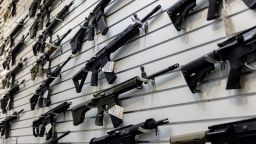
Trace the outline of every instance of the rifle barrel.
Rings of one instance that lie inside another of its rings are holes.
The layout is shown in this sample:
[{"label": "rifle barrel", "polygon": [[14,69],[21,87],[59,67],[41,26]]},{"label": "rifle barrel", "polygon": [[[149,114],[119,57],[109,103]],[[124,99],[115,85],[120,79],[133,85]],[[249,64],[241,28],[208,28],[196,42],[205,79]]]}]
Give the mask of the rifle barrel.
[{"label": "rifle barrel", "polygon": [[147,79],[152,79],[159,76],[172,71],[178,68],[179,68],[179,64],[177,64],[179,63],[175,64],[165,69],[155,73],[149,76],[147,76]]},{"label": "rifle barrel", "polygon": [[149,18],[159,10],[161,9],[161,5],[159,5],[156,7],[147,15],[141,20],[142,23],[146,22]]}]

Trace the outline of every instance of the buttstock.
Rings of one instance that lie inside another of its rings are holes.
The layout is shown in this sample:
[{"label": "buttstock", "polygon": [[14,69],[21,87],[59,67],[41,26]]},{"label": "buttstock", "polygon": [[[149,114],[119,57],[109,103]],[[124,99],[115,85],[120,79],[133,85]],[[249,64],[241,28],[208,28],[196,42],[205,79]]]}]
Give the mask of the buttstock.
[{"label": "buttstock", "polygon": [[82,104],[77,106],[76,106],[72,108],[71,107],[71,111],[73,119],[73,124],[76,126],[84,122],[85,117],[85,113],[91,109],[91,108],[86,106],[86,104]]}]

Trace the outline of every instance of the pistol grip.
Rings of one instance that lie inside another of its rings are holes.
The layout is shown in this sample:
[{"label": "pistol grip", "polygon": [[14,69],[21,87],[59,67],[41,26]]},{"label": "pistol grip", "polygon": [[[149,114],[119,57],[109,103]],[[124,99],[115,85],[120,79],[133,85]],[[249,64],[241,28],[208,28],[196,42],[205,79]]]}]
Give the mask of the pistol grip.
[{"label": "pistol grip", "polygon": [[30,98],[30,102],[31,110],[34,110],[37,103],[38,99],[39,96],[37,95],[33,95],[31,99]]},{"label": "pistol grip", "polygon": [[83,86],[87,76],[88,72],[85,72],[83,69],[81,70],[76,74],[74,75],[72,79],[76,89],[76,92],[79,93],[81,92]]},{"label": "pistol grip", "polygon": [[101,111],[97,113],[95,123],[97,126],[103,126],[103,125],[104,111]]},{"label": "pistol grip", "polygon": [[88,28],[88,32],[87,37],[89,41],[93,41],[95,36],[95,30],[94,25],[89,25]]},{"label": "pistol grip", "polygon": [[111,84],[115,81],[117,77],[115,73],[113,72],[104,72],[105,77],[107,80],[109,84]]},{"label": "pistol grip", "polygon": [[93,72],[92,70],[91,82],[91,86],[98,86],[98,72],[99,71],[95,70]]},{"label": "pistol grip", "polygon": [[234,89],[239,89],[241,88],[240,81],[241,76],[242,64],[240,61],[234,61],[232,62],[230,61],[231,68],[229,73],[228,80],[226,88],[227,90]]},{"label": "pistol grip", "polygon": [[45,126],[41,126],[40,130],[39,131],[39,137],[43,137],[45,132]]},{"label": "pistol grip", "polygon": [[208,22],[210,20],[216,19],[220,17],[220,11],[222,3],[222,0],[208,0],[209,2],[208,14],[207,18]]},{"label": "pistol grip", "polygon": [[108,27],[106,19],[104,15],[102,16],[101,17],[99,20],[97,24],[98,28],[102,34],[102,35],[106,35],[109,29],[109,27]]},{"label": "pistol grip", "polygon": [[37,127],[33,127],[33,135],[36,137],[38,137],[39,133],[39,129]]}]

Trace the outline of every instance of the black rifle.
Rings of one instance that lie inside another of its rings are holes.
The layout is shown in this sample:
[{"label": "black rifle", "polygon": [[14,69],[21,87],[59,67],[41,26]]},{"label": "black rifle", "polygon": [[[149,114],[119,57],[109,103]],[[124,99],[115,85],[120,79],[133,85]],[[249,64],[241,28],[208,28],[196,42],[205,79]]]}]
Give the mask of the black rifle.
[{"label": "black rifle", "polygon": [[85,22],[74,36],[71,40],[70,42],[72,53],[72,54],[76,54],[77,52],[81,50],[83,41],[86,36],[88,37],[88,40],[93,40],[95,35],[95,29],[98,28],[102,34],[102,35],[106,35],[107,31],[108,33],[109,28],[107,25],[105,13],[104,11],[111,1],[112,0],[101,0],[98,4],[86,19]]},{"label": "black rifle", "polygon": [[71,29],[65,33],[61,38],[58,37],[56,41],[55,43],[54,41],[54,43],[50,45],[49,49],[43,54],[42,54],[36,62],[36,63],[30,71],[31,75],[31,79],[33,80],[35,79],[37,75],[42,75],[44,70],[43,69],[44,65],[48,62],[49,62],[49,66],[48,68],[49,70],[51,66],[51,62],[50,57],[55,53],[61,48],[61,44],[62,42],[65,38],[71,31]]},{"label": "black rifle", "polygon": [[8,39],[5,39],[1,46],[0,47],[0,56],[2,56],[4,54],[5,50],[6,47],[8,43]]},{"label": "black rifle", "polygon": [[[147,76],[142,66],[142,77],[137,76],[126,81],[115,86],[102,91],[94,95],[92,99],[90,100],[77,105],[72,108],[71,109],[73,119],[73,123],[75,126],[80,124],[84,122],[85,117],[85,113],[94,107],[98,108],[98,112],[96,117],[95,124],[101,126],[103,125],[103,121],[104,113],[116,105],[120,105],[119,98],[118,100],[119,95],[131,90],[139,88],[142,88],[144,82],[151,80],[155,79],[154,78],[170,72],[178,68],[180,64],[176,64],[174,65],[169,67],[156,73],[149,76]],[[118,127],[122,122],[122,119],[113,115],[110,115],[114,127]]]},{"label": "black rifle", "polygon": [[70,8],[74,3],[74,1],[73,1],[68,5],[64,6],[64,7],[51,22],[47,24],[46,28],[38,38],[38,40],[33,46],[33,52],[35,56],[36,54],[37,56],[38,52],[44,53],[45,46],[45,42],[48,37],[50,37],[50,43],[52,38],[52,35],[54,30],[58,25],[61,20],[65,20],[64,19],[68,14]]},{"label": "black rifle", "polygon": [[[66,132],[60,136],[55,138],[53,138],[50,140],[45,143],[47,144],[58,144],[58,141],[69,134],[70,134],[70,131],[68,131]],[[57,135],[56,134],[56,136],[57,136]]]},{"label": "black rifle", "polygon": [[10,67],[10,62],[12,67],[14,65],[16,64],[16,56],[20,53],[22,49],[25,45],[25,41],[28,35],[28,34],[25,35],[23,35],[21,39],[9,52],[8,56],[7,56],[5,61],[3,63],[3,67],[4,69],[8,69],[9,71]]},{"label": "black rifle", "polygon": [[[48,107],[51,103],[51,99],[50,98],[51,93],[50,84],[59,76],[60,78],[61,74],[61,71],[62,69],[72,57],[70,56],[62,65],[58,65],[54,70],[48,73],[48,78],[42,82],[42,83],[36,91],[34,95],[30,98],[30,102],[31,110],[34,110],[37,103],[38,102],[39,107],[44,107],[44,105]],[[44,94],[48,91],[47,96],[47,98],[44,98]]]},{"label": "black rifle", "polygon": [[252,144],[256,143],[256,126],[255,128],[256,119],[254,118],[252,119],[244,120],[228,123],[211,126],[209,127],[207,131],[190,134],[185,135],[171,138],[170,141],[171,144],[204,144],[209,142],[212,144]]},{"label": "black rifle", "polygon": [[208,74],[215,70],[216,63],[221,62],[228,61],[231,67],[228,78],[226,89],[241,89],[240,81],[241,73],[243,67],[245,66],[249,68],[254,69],[247,64],[255,61],[254,57],[256,52],[256,27],[253,27],[217,45],[220,47],[220,48],[204,56],[185,65],[181,69],[181,70],[190,89],[194,93],[201,92],[197,90],[197,86],[204,78]]},{"label": "black rifle", "polygon": [[25,21],[28,17],[28,15],[26,15],[25,18],[22,19],[13,30],[8,37],[9,38],[10,46],[11,47],[14,45],[16,36],[17,36],[20,31],[21,31],[25,24]]},{"label": "black rifle", "polygon": [[9,116],[3,120],[0,124],[0,126],[1,136],[5,136],[5,139],[9,138],[9,136],[11,128],[11,123],[12,123],[18,120],[19,119],[19,115],[24,111],[22,108],[22,110],[18,112],[14,112],[11,116]]},{"label": "black rifle", "polygon": [[33,0],[33,1],[29,8],[29,17],[32,18],[36,15],[36,11],[38,10],[40,6],[41,0]]},{"label": "black rifle", "polygon": [[16,75],[20,72],[24,65],[24,63],[26,60],[25,58],[24,60],[19,62],[17,66],[13,68],[10,72],[7,73],[5,77],[2,81],[2,87],[3,89],[11,87],[13,87],[15,83]]},{"label": "black rifle", "polygon": [[169,123],[168,119],[161,120],[159,121],[155,121],[155,119],[147,119],[146,121],[135,125],[131,125],[125,126],[121,128],[116,129],[112,131],[108,132],[106,136],[99,137],[99,138],[92,138],[89,144],[135,144],[136,142],[135,138],[136,138],[137,135],[139,135],[150,132],[150,131],[155,130],[157,135],[157,133],[158,127],[162,125],[167,124]]},{"label": "black rifle", "polygon": [[[134,14],[134,16],[136,20],[135,24],[130,25],[113,40],[106,46],[102,49],[93,57],[86,63],[85,67],[75,74],[72,79],[74,83],[77,92],[80,93],[81,91],[87,76],[88,72],[91,71],[92,73],[91,82],[91,86],[97,86],[98,84],[98,74],[101,69],[110,61],[110,55],[113,53],[134,37],[139,35],[140,33],[140,28],[141,28],[143,23],[144,23],[154,14],[159,10],[160,10],[161,6],[160,5],[155,8],[145,17],[140,21],[139,19],[138,19],[136,14]],[[109,84],[111,84],[115,81],[117,76],[114,72],[104,72],[105,77],[107,80]]]},{"label": "black rifle", "polygon": [[36,137],[43,137],[45,133],[46,129],[46,127],[49,123],[52,126],[51,129],[47,132],[46,139],[47,140],[53,139],[51,140],[57,139],[57,133],[55,129],[56,121],[58,116],[59,117],[62,113],[64,114],[69,108],[72,103],[65,102],[61,104],[47,112],[43,114],[37,119],[33,121],[33,126],[32,124],[33,130],[33,135]]},{"label": "black rifle", "polygon": [[255,9],[256,7],[256,1],[254,0],[243,0],[248,7],[252,9]]},{"label": "black rifle", "polygon": [[18,84],[16,82],[14,85],[3,97],[0,101],[1,103],[1,108],[3,113],[5,113],[8,111],[6,110],[11,110],[13,107],[13,103],[14,97],[20,89],[20,85],[24,83],[25,81],[24,79],[22,82]]},{"label": "black rifle", "polygon": [[[191,12],[197,5],[196,2],[196,0],[179,0],[179,1],[167,10],[167,12],[175,28],[179,31],[181,31],[182,27],[182,24],[184,20]],[[209,6],[207,20],[211,20],[216,19],[220,17],[220,11],[222,3],[222,0],[209,0]]]}]

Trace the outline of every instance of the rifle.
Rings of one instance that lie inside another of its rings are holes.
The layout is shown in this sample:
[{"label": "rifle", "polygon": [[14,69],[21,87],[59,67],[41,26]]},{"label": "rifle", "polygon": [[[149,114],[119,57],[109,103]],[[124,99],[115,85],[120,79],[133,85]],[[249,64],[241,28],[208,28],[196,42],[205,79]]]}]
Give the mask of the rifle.
[{"label": "rifle", "polygon": [[25,21],[28,17],[28,15],[26,15],[25,18],[22,19],[13,30],[8,37],[9,38],[10,46],[11,48],[14,44],[15,40],[15,38],[20,31],[21,31],[25,24]]},{"label": "rifle", "polygon": [[252,119],[244,120],[228,123],[211,126],[209,127],[207,131],[194,133],[181,136],[174,137],[170,139],[170,143],[173,144],[204,144],[209,142],[213,144],[252,144],[256,142],[256,132],[255,134],[256,129],[255,125],[256,119],[254,118]]},{"label": "rifle", "polygon": [[44,54],[42,54],[36,62],[36,63],[30,71],[31,75],[31,79],[34,80],[38,74],[42,75],[43,73],[43,68],[46,63],[49,62],[49,66],[48,69],[50,69],[51,65],[50,57],[55,53],[61,48],[61,44],[62,42],[65,38],[72,30],[71,29],[65,33],[61,38],[58,37],[55,43],[54,41],[54,44],[49,44],[50,47],[49,48]]},{"label": "rifle", "polygon": [[20,85],[24,83],[25,81],[24,79],[22,82],[18,84],[16,82],[11,88],[3,97],[0,101],[1,103],[1,108],[3,113],[5,113],[8,111],[6,110],[11,110],[13,107],[13,103],[14,97],[20,89]]},{"label": "rifle", "polygon": [[[96,117],[95,124],[101,126],[103,125],[103,122],[104,112],[108,111],[113,108],[115,108],[115,106],[120,104],[118,97],[119,95],[131,90],[135,89],[142,88],[143,84],[148,82],[153,79],[157,77],[170,72],[178,68],[180,64],[176,64],[174,65],[169,67],[156,73],[149,76],[147,76],[145,72],[143,67],[141,68],[142,72],[142,77],[137,76],[126,81],[115,86],[102,91],[94,95],[92,99],[90,100],[77,105],[72,108],[71,109],[73,119],[73,123],[75,126],[80,124],[84,122],[85,117],[85,113],[94,107],[98,108],[98,112]],[[122,122],[122,114],[121,116],[117,116],[113,114],[110,113],[110,117],[112,121],[114,127],[118,127]]]},{"label": "rifle", "polygon": [[0,56],[2,56],[4,54],[6,45],[7,45],[8,41],[8,39],[5,39],[1,46],[0,47]]},{"label": "rifle", "polygon": [[[48,78],[42,82],[42,83],[36,91],[34,95],[30,98],[30,102],[31,110],[34,110],[37,103],[38,102],[39,107],[44,107],[44,105],[48,107],[51,103],[50,97],[51,93],[50,84],[59,76],[61,76],[61,71],[62,69],[72,57],[70,56],[62,65],[58,65],[53,71],[49,72],[47,76]],[[48,97],[44,98],[44,94],[48,91],[47,96]]]},{"label": "rifle", "polygon": [[[57,117],[61,115],[62,113],[64,114],[69,108],[72,103],[65,102],[61,104],[47,112],[43,114],[37,119],[33,121],[33,126],[32,124],[33,130],[33,135],[36,137],[43,137],[45,133],[46,129],[46,126],[49,124],[51,124],[52,127],[50,129],[47,133],[46,140],[48,140],[52,139],[54,141],[55,138],[55,141],[59,141],[57,139],[57,133],[55,129],[56,121]],[[64,136],[68,134],[66,133],[65,133]],[[60,138],[62,138],[61,136]]]},{"label": "rifle", "polygon": [[156,136],[157,134],[158,126],[164,125],[169,123],[168,119],[164,119],[159,121],[155,121],[155,119],[147,119],[146,121],[135,125],[131,125],[125,126],[121,128],[116,129],[112,131],[108,132],[106,136],[99,137],[99,138],[92,138],[89,144],[134,144],[136,143],[135,139],[137,135],[140,135],[144,133],[148,133],[153,131],[154,129],[156,132]]},{"label": "rifle", "polygon": [[23,35],[20,41],[19,40],[19,44],[18,42],[15,47],[9,51],[8,56],[7,56],[5,61],[3,63],[3,67],[4,69],[8,69],[9,71],[10,67],[10,61],[12,66],[16,64],[16,57],[19,53],[20,51],[21,53],[21,49],[25,46],[25,39],[27,38],[28,34],[28,32],[25,36]]},{"label": "rifle", "polygon": [[51,22],[46,25],[46,28],[38,38],[38,40],[33,46],[33,52],[35,56],[36,56],[39,51],[42,53],[44,52],[45,46],[44,44],[47,38],[50,37],[50,42],[52,38],[52,34],[54,30],[62,19],[63,21],[65,16],[66,17],[68,14],[70,8],[74,3],[74,1],[73,1],[68,5],[64,6],[64,7]]},{"label": "rifle", "polygon": [[[80,93],[86,79],[88,72],[91,71],[92,73],[91,82],[91,86],[97,86],[98,84],[98,74],[101,69],[110,61],[110,55],[113,53],[134,37],[139,35],[140,33],[140,28],[141,28],[143,23],[144,23],[154,14],[159,10],[160,10],[161,6],[160,5],[156,7],[147,15],[140,21],[137,16],[138,15],[134,14],[135,19],[135,24],[129,26],[122,32],[113,40],[106,46],[102,49],[93,57],[89,60],[87,62],[85,66],[78,72],[74,75],[72,79],[74,83],[77,92]],[[111,84],[115,81],[117,76],[114,72],[104,72],[105,77],[107,80],[109,84]]]},{"label": "rifle", "polygon": [[[167,10],[167,13],[173,24],[175,28],[179,31],[181,31],[182,24],[183,22],[197,5],[196,2],[196,0],[180,0],[172,6]],[[220,12],[223,0],[208,0],[209,2],[209,6],[207,20],[211,20],[216,19],[220,17]]]},{"label": "rifle", "polygon": [[209,53],[204,56],[185,65],[181,69],[181,70],[188,85],[193,94],[201,91],[197,89],[198,84],[203,80],[205,76],[209,74],[216,69],[216,64],[225,62],[226,61],[230,63],[231,68],[229,73],[228,80],[226,88],[227,90],[234,89],[240,89],[241,87],[240,83],[241,73],[243,66],[247,67],[250,69],[254,69],[254,66],[247,65],[252,62],[256,60],[250,58],[255,57],[256,49],[256,27],[253,27],[223,42],[218,45],[219,49],[213,51],[213,52]]},{"label": "rifle", "polygon": [[20,72],[24,65],[24,63],[26,60],[25,58],[24,60],[19,62],[17,66],[13,68],[10,72],[7,73],[5,77],[2,81],[2,87],[3,89],[7,88],[12,87],[14,86],[15,82],[16,75]]},{"label": "rifle", "polygon": [[244,2],[249,8],[254,9],[256,8],[256,1],[254,0],[243,0]]},{"label": "rifle", "polygon": [[71,40],[70,42],[72,53],[72,54],[76,54],[77,52],[81,50],[82,46],[83,40],[87,35],[88,39],[89,40],[94,40],[95,34],[95,29],[98,28],[102,34],[102,35],[106,35],[109,29],[108,25],[107,25],[105,13],[104,11],[111,1],[112,0],[101,0],[98,4],[90,14],[85,20],[85,22],[77,32]]},{"label": "rifle", "polygon": [[3,120],[0,124],[1,126],[0,131],[1,129],[1,136],[5,136],[5,139],[9,138],[10,131],[11,129],[11,123],[13,123],[13,122],[18,120],[19,119],[19,115],[24,111],[22,108],[22,110],[18,112],[14,112],[11,116],[9,116]]},{"label": "rifle", "polygon": [[29,17],[32,18],[36,15],[36,11],[38,10],[40,6],[41,0],[33,0],[33,1],[29,8]]}]

